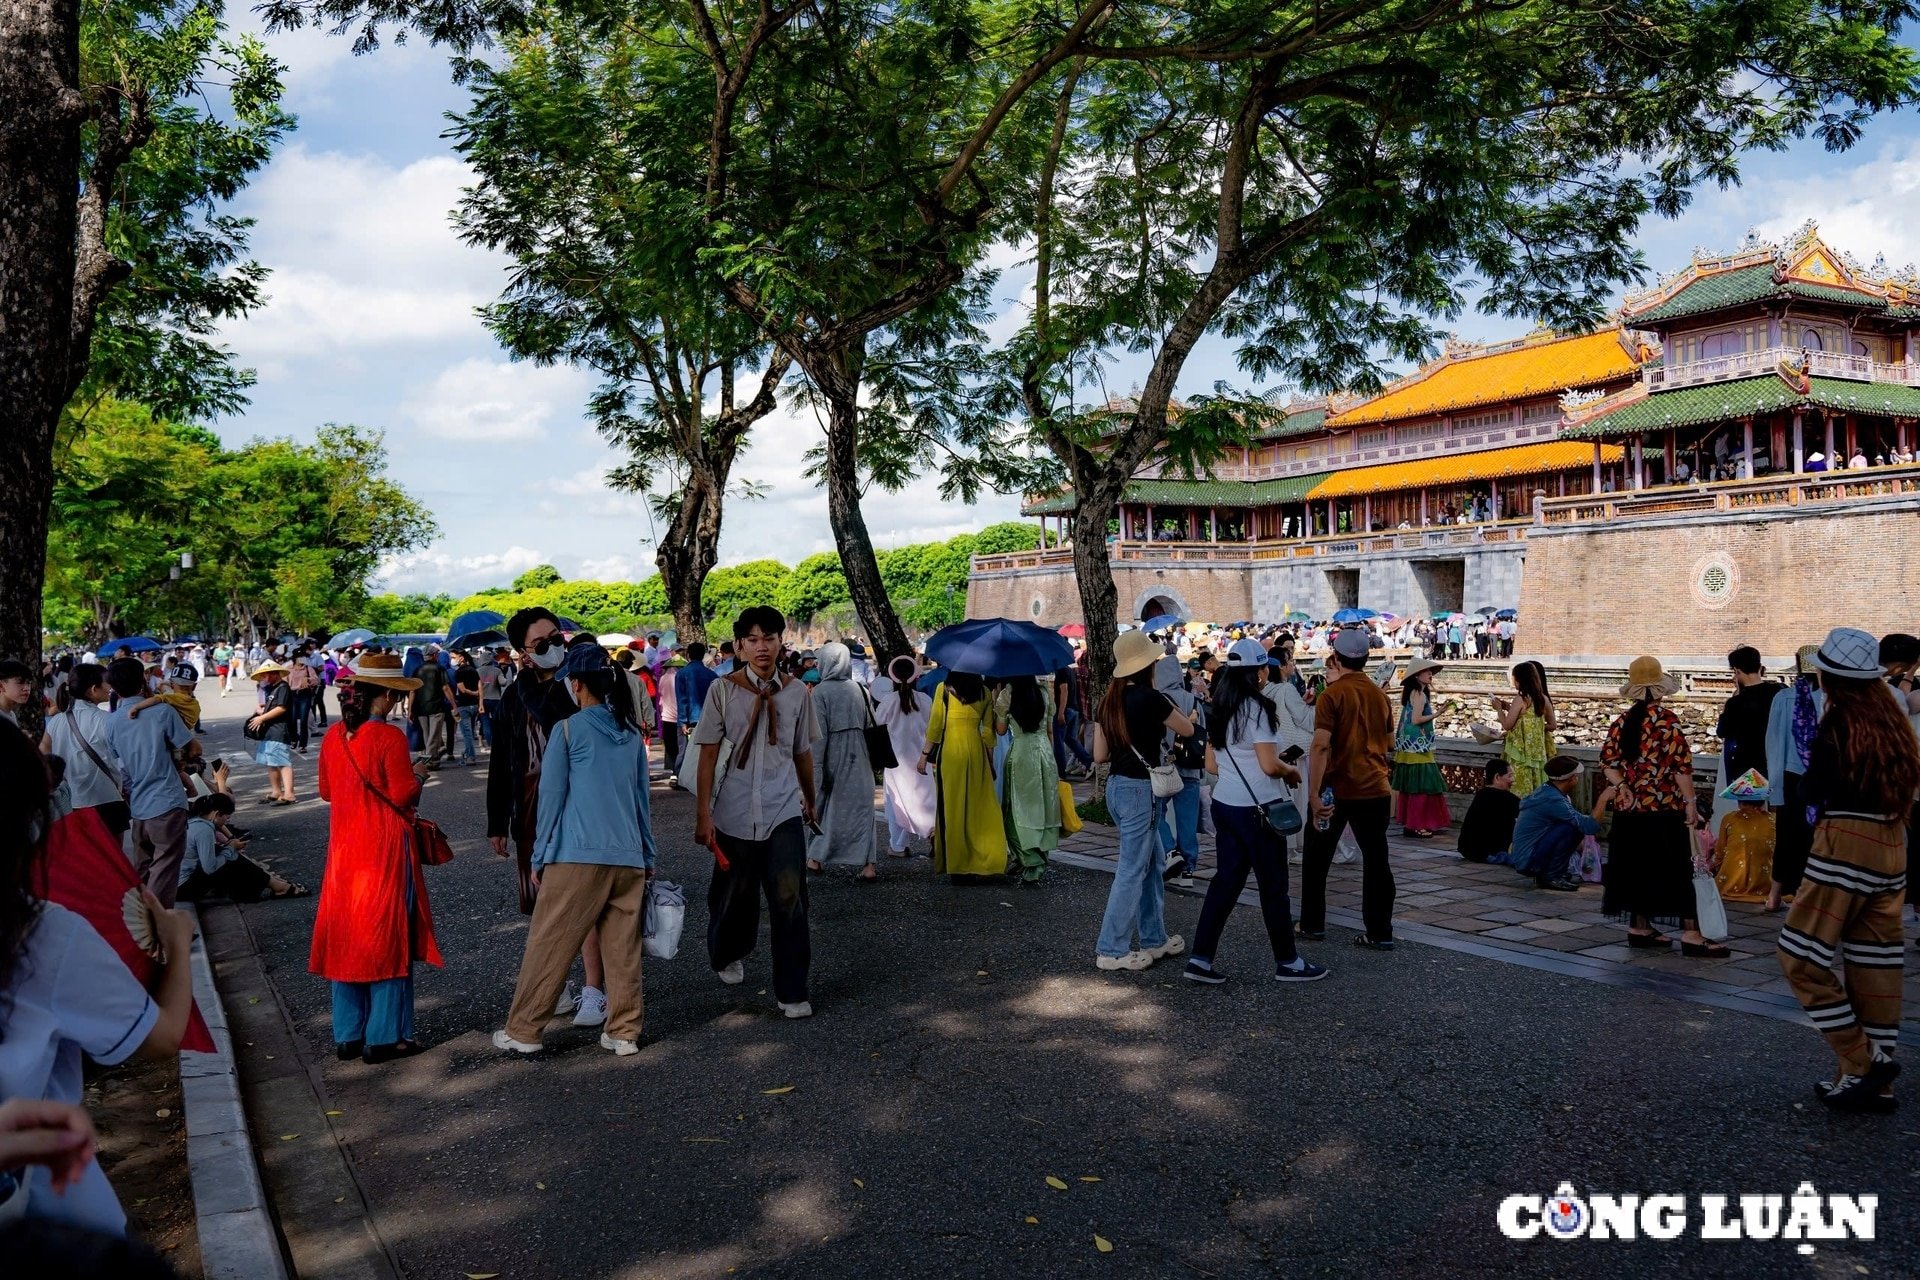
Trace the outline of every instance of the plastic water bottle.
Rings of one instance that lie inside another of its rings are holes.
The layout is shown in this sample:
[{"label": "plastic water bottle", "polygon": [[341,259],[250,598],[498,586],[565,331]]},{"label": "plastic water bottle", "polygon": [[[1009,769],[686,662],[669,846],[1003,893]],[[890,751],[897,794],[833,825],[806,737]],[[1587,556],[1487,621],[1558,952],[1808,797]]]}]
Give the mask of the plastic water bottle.
[{"label": "plastic water bottle", "polygon": [[1320,802],[1326,812],[1314,822],[1317,829],[1323,831],[1330,829],[1331,824],[1332,808],[1335,802],[1335,797],[1332,789],[1329,785],[1323,787],[1320,793]]}]

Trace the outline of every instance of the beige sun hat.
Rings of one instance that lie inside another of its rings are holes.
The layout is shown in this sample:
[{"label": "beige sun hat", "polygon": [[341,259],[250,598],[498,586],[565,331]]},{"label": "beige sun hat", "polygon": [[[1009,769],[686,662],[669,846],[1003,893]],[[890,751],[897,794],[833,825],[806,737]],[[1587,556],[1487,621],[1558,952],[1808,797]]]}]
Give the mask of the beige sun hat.
[{"label": "beige sun hat", "polygon": [[271,659],[256,667],[249,673],[250,677],[256,680],[262,676],[270,674],[286,674],[291,669],[285,664]]},{"label": "beige sun hat", "polygon": [[1651,656],[1641,655],[1630,664],[1627,682],[1620,687],[1620,696],[1631,699],[1636,699],[1649,690],[1657,697],[1669,696],[1679,691],[1681,684],[1679,679],[1667,673],[1658,659]]},{"label": "beige sun hat", "polygon": [[349,666],[348,673],[353,682],[370,684],[403,692],[410,692],[419,688],[422,683],[419,678],[405,677],[403,660],[398,655],[386,653],[365,653]]},{"label": "beige sun hat", "polygon": [[1416,675],[1424,671],[1444,669],[1445,664],[1427,657],[1416,657],[1408,665],[1401,677],[1402,683],[1410,680]]},{"label": "beige sun hat", "polygon": [[1115,640],[1113,649],[1115,662],[1114,678],[1124,678],[1151,666],[1165,655],[1163,646],[1149,637],[1144,631],[1130,630],[1119,635]]}]

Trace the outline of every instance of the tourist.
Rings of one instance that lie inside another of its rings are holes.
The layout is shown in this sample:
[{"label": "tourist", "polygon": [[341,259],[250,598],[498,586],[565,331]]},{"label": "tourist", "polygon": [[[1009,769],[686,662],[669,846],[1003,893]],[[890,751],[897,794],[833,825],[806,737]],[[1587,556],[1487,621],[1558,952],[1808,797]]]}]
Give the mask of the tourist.
[{"label": "tourist", "polygon": [[[674,695],[683,743],[690,746],[708,690],[719,674],[706,663],[707,646],[697,641],[687,645],[687,665],[675,676]],[[675,769],[674,784],[686,790],[684,746],[680,766]]]},{"label": "tourist", "polygon": [[189,804],[186,834],[187,855],[182,860],[177,900],[196,902],[217,896],[236,902],[254,902],[269,898],[308,897],[308,888],[284,879],[263,865],[241,855],[245,844],[222,839],[220,823],[234,814],[234,800],[230,794],[216,792],[194,798]]},{"label": "tourist", "polygon": [[1012,850],[1020,866],[1022,886],[1038,887],[1049,855],[1058,845],[1061,833],[1061,804],[1058,773],[1050,743],[1050,728],[1055,720],[1051,696],[1035,676],[1013,676],[995,699],[995,720],[1009,729],[1012,741],[1003,764],[1005,820]]},{"label": "tourist", "polygon": [[1269,667],[1261,693],[1274,704],[1278,718],[1279,749],[1284,754],[1299,748],[1292,762],[1302,775],[1297,790],[1304,805],[1304,797],[1313,794],[1310,757],[1314,728],[1314,712],[1306,700],[1292,646],[1284,640],[1272,649],[1268,659]]},{"label": "tourist", "polygon": [[[1899,1069],[1892,1056],[1900,1036],[1904,940],[1901,918],[1908,870],[1905,824],[1920,793],[1920,749],[1903,709],[1885,695],[1875,639],[1863,631],[1842,627],[1831,632],[1814,657],[1827,699],[1803,784],[1803,797],[1816,816],[1812,853],[1779,940],[1780,967],[1807,1014],[1839,1059],[1835,1079],[1815,1086],[1821,1100],[1838,1111],[1889,1112],[1895,1108],[1889,1085]],[[1844,980],[1832,970],[1836,956],[1843,964]]]},{"label": "tourist", "polygon": [[[762,895],[769,914],[772,985],[779,1010],[789,1019],[812,1016],[808,987],[811,953],[805,862],[805,827],[817,825],[812,747],[816,735],[811,697],[805,685],[776,671],[786,623],[778,609],[763,604],[744,610],[735,621],[732,648],[742,659],[741,669],[710,685],[690,745],[697,748],[695,843],[714,852],[715,864],[708,892],[708,960],[723,984],[744,982],[744,960],[756,947]],[[720,760],[722,742],[731,745],[732,755]]]},{"label": "tourist", "polygon": [[1326,977],[1328,970],[1297,955],[1288,891],[1286,840],[1266,814],[1267,805],[1296,804],[1284,784],[1300,784],[1300,772],[1283,755],[1280,713],[1260,691],[1270,669],[1266,653],[1257,640],[1235,641],[1216,682],[1212,720],[1209,727],[1208,768],[1218,776],[1211,807],[1216,834],[1216,870],[1203,902],[1185,978],[1214,986],[1228,978],[1214,963],[1220,937],[1251,872],[1258,885],[1260,906],[1275,964],[1274,979],[1287,982],[1311,981]]},{"label": "tourist", "polygon": [[889,857],[907,857],[909,840],[930,838],[934,834],[937,802],[937,780],[915,765],[927,740],[933,697],[915,687],[915,660],[906,654],[894,658],[887,668],[892,687],[877,697],[874,711],[876,722],[886,726],[898,763],[884,772],[883,786]]},{"label": "tourist", "polygon": [[1548,690],[1545,668],[1538,661],[1528,660],[1514,665],[1509,676],[1517,696],[1504,700],[1493,700],[1504,736],[1502,753],[1512,769],[1514,794],[1523,798],[1545,784],[1544,764],[1552,752],[1557,724],[1556,711]]},{"label": "tourist", "polygon": [[807,870],[820,873],[827,864],[861,867],[858,878],[864,881],[876,880],[873,769],[867,749],[865,729],[874,722],[866,690],[853,678],[850,650],[845,643],[827,643],[819,648],[819,680],[813,691],[815,735],[812,747],[819,812],[818,826],[808,837]]},{"label": "tourist", "polygon": [[458,763],[466,768],[477,764],[477,744],[483,690],[480,674],[465,651],[458,651],[453,654],[454,669],[451,686],[460,735],[461,753]]},{"label": "tourist", "polygon": [[1402,678],[1402,706],[1394,747],[1391,787],[1396,796],[1396,819],[1401,822],[1405,837],[1427,840],[1450,824],[1445,784],[1434,756],[1434,727],[1439,710],[1433,701],[1432,684],[1436,673],[1445,668],[1429,659],[1415,658]]},{"label": "tourist", "polygon": [[1570,892],[1579,890],[1580,882],[1569,873],[1572,858],[1585,838],[1596,834],[1616,791],[1612,786],[1600,788],[1590,815],[1580,813],[1571,800],[1584,766],[1574,757],[1559,754],[1549,759],[1544,769],[1547,783],[1519,801],[1508,864],[1523,874],[1531,874],[1538,888]]},{"label": "tourist", "polygon": [[424,760],[411,760],[405,734],[386,720],[402,695],[419,689],[419,679],[404,677],[401,660],[387,654],[366,654],[340,683],[341,717],[322,739],[318,763],[318,793],[329,806],[328,850],[310,946],[309,972],[331,983],[332,1028],[337,1058],[376,1064],[417,1054],[412,969],[416,962],[442,966],[411,821],[429,767]]},{"label": "tourist", "polygon": [[850,656],[850,679],[864,689],[868,689],[872,684],[875,677],[875,670],[864,645],[857,640],[846,641]]},{"label": "tourist", "polygon": [[19,728],[21,714],[31,705],[35,696],[35,682],[32,670],[26,663],[12,659],[0,660],[0,717]]},{"label": "tourist", "polygon": [[1715,883],[1723,900],[1763,903],[1769,895],[1776,838],[1775,822],[1766,807],[1769,793],[1767,779],[1756,770],[1747,770],[1721,790],[1720,797],[1737,805],[1722,817],[1715,836],[1713,854]]},{"label": "tourist", "polygon": [[291,692],[283,679],[290,668],[276,660],[268,660],[254,666],[252,674],[259,692],[260,704],[258,711],[246,721],[245,735],[256,742],[255,761],[268,772],[269,794],[262,802],[279,807],[295,805],[293,761],[294,728]]},{"label": "tourist", "polygon": [[1801,788],[1825,702],[1819,670],[1814,662],[1819,646],[1806,644],[1796,651],[1794,685],[1770,704],[1766,733],[1766,775],[1770,784],[1769,804],[1774,816],[1776,830],[1771,885],[1764,909],[1779,912],[1786,898],[1798,890],[1814,834]]},{"label": "tourist", "polygon": [[496,743],[495,733],[502,702],[517,673],[510,648],[504,644],[494,650],[487,662],[481,664],[483,709],[482,724],[483,738],[491,752]]},{"label": "tourist", "polygon": [[194,691],[199,678],[197,670],[189,663],[182,662],[174,665],[155,693],[126,710],[128,718],[133,719],[151,707],[164,705],[172,708],[189,730],[199,731],[201,709]]},{"label": "tourist", "polygon": [[175,749],[196,756],[199,749],[193,734],[171,708],[157,708],[136,720],[126,714],[146,689],[145,673],[138,659],[120,657],[108,665],[106,675],[111,690],[125,701],[108,718],[107,737],[126,784],[133,854],[137,869],[148,889],[164,904],[172,906],[177,890],[179,866],[184,856],[187,794],[173,755]]},{"label": "tourist", "polygon": [[227,696],[229,685],[229,679],[234,653],[233,646],[221,639],[212,649],[211,654],[214,670],[221,688],[221,697]]},{"label": "tourist", "polygon": [[1767,678],[1759,651],[1751,646],[1741,646],[1730,652],[1727,659],[1737,688],[1725,705],[1717,722],[1716,734],[1722,741],[1723,777],[1730,781],[1750,771],[1765,772],[1767,765],[1766,732],[1772,701],[1785,687]]},{"label": "tourist", "polygon": [[731,641],[722,641],[719,647],[718,656],[714,666],[715,676],[724,676],[732,673],[736,666],[736,644]]},{"label": "tourist", "polygon": [[417,730],[429,770],[438,771],[442,761],[451,756],[450,733],[453,708],[450,696],[450,675],[441,664],[441,651],[438,644],[429,644],[425,650],[421,664],[413,674],[421,683],[409,700],[409,715]]},{"label": "tourist", "polygon": [[1692,873],[1694,830],[1702,821],[1695,807],[1692,753],[1679,720],[1661,701],[1680,687],[1655,657],[1643,656],[1632,661],[1621,695],[1631,706],[1611,723],[1599,760],[1611,787],[1615,788],[1615,806],[1605,873],[1604,914],[1628,920],[1628,943],[1635,948],[1669,949],[1673,942],[1655,926],[1680,922],[1683,955],[1704,958],[1725,958],[1729,953],[1725,945],[1707,941],[1697,930]]},{"label": "tourist", "polygon": [[1376,950],[1393,949],[1392,917],[1395,889],[1385,838],[1391,807],[1390,768],[1394,739],[1394,718],[1389,699],[1365,673],[1371,650],[1359,631],[1340,630],[1327,661],[1328,683],[1317,697],[1310,772],[1316,791],[1310,798],[1302,876],[1301,935],[1318,940],[1325,936],[1326,879],[1340,835],[1352,827],[1363,863],[1362,913],[1365,931],[1354,938],[1355,945]]},{"label": "tourist", "polygon": [[290,745],[297,752],[305,755],[310,743],[310,730],[313,706],[320,693],[320,681],[308,659],[310,648],[298,645],[288,662],[282,682],[288,693],[291,734]]},{"label": "tourist", "polygon": [[1868,460],[1862,449],[1855,447],[1847,466],[1852,470],[1863,470],[1868,468]]},{"label": "tourist", "polygon": [[48,719],[40,750],[65,760],[65,778],[73,808],[92,808],[116,838],[125,835],[130,825],[129,807],[123,793],[123,775],[113,759],[115,753],[109,735],[109,714],[102,708],[110,696],[105,667],[83,662],[72,667],[69,678],[56,695],[56,713]]},{"label": "tourist", "polygon": [[1062,668],[1055,674],[1053,694],[1055,707],[1053,735],[1056,770],[1062,777],[1091,776],[1092,758],[1083,741],[1081,671],[1076,661]]},{"label": "tourist", "polygon": [[922,744],[917,766],[923,773],[932,766],[938,787],[933,852],[935,873],[952,876],[955,883],[1003,876],[1008,868],[1007,834],[992,770],[995,742],[1003,726],[995,722],[984,682],[977,674],[951,671],[933,697],[926,739]]},{"label": "tourist", "polygon": [[1180,792],[1170,797],[1155,799],[1156,834],[1166,862],[1163,874],[1167,880],[1183,887],[1192,885],[1194,871],[1198,869],[1201,792],[1204,769],[1206,724],[1195,695],[1187,688],[1178,660],[1172,657],[1162,657],[1154,666],[1154,688],[1168,699],[1178,711],[1196,726],[1192,735],[1168,737],[1165,747],[1183,782]]},{"label": "tourist", "polygon": [[[35,896],[33,885],[53,818],[50,769],[21,730],[0,723],[0,1006],[6,1014],[4,1039],[0,1039],[0,1097],[77,1106],[85,1100],[84,1058],[108,1068],[135,1056],[160,1061],[177,1055],[193,1009],[190,961],[194,926],[188,914],[169,909],[149,891],[142,895],[164,953],[157,992],[150,996],[117,953],[80,914]],[[88,1160],[82,1169],[67,1168],[56,1189],[55,1165],[35,1164],[26,1172],[26,1213],[117,1236],[125,1233],[126,1218],[98,1160]],[[156,725],[178,717],[165,713],[149,717]]]},{"label": "tourist", "polygon": [[1120,839],[1117,862],[1098,940],[1096,966],[1103,970],[1144,970],[1159,958],[1184,952],[1184,939],[1166,932],[1161,861],[1154,821],[1153,769],[1160,767],[1166,729],[1184,737],[1193,735],[1194,726],[1153,683],[1154,665],[1162,655],[1160,647],[1141,631],[1127,631],[1114,639],[1114,674],[1097,713],[1092,754],[1096,762],[1110,765],[1105,798]]},{"label": "tourist", "polygon": [[1499,643],[1499,656],[1504,659],[1512,657],[1517,628],[1516,621],[1512,618],[1501,618],[1496,621],[1496,631]]},{"label": "tourist", "polygon": [[589,936],[598,934],[603,965],[604,1025],[598,1044],[618,1056],[636,1055],[643,1025],[642,936],[645,888],[657,856],[650,826],[648,753],[631,684],[596,643],[570,645],[561,673],[579,713],[560,721],[547,742],[539,780],[539,825],[533,856],[536,904],[506,1025],[491,1037],[496,1048],[524,1054],[539,1052],[543,1025],[554,1015],[573,958]]},{"label": "tourist", "polygon": [[1514,794],[1511,767],[1503,757],[1486,760],[1482,767],[1482,784],[1475,793],[1462,822],[1456,849],[1466,861],[1494,864],[1509,863],[1521,798]]},{"label": "tourist", "polygon": [[[556,614],[539,605],[517,611],[505,625],[510,644],[526,657],[527,666],[506,689],[496,726],[496,745],[490,757],[487,785],[487,834],[496,857],[516,859],[519,910],[527,916],[534,913],[537,883],[533,866],[533,851],[538,828],[539,790],[543,763],[555,726],[578,710],[566,683],[554,678],[569,654]],[[573,1012],[575,1026],[602,1026],[607,1006],[598,936],[589,932],[581,948],[584,985],[578,996],[564,988],[554,1014]]]}]

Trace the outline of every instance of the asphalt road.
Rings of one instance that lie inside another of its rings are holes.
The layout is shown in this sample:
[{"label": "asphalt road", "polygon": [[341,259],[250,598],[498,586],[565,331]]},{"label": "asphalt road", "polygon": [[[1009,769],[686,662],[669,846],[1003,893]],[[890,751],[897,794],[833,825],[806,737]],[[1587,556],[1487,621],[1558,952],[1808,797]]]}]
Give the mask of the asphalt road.
[{"label": "asphalt road", "polygon": [[[1319,985],[1274,985],[1256,911],[1235,914],[1219,961],[1236,979],[1220,989],[1185,984],[1174,961],[1140,975],[1095,972],[1092,946],[1109,881],[1097,873],[1057,867],[1040,890],[947,886],[923,859],[887,866],[880,885],[817,877],[812,888],[815,1018],[791,1023],[774,1014],[763,947],[742,987],[720,986],[703,960],[707,856],[692,851],[690,797],[655,790],[663,875],[689,888],[688,940],[676,960],[648,962],[642,1054],[616,1061],[586,1032],[555,1022],[539,1059],[502,1056],[486,1039],[503,1021],[524,938],[508,867],[483,849],[482,770],[443,770],[422,805],[456,839],[457,861],[427,873],[446,969],[418,975],[422,1057],[378,1068],[332,1060],[325,984],[305,972],[312,900],[245,907],[270,976],[314,1059],[384,1236],[411,1277],[926,1276],[1838,1276],[1920,1274],[1920,1109],[1881,1119],[1830,1116],[1809,1095],[1830,1059],[1812,1030],[1409,944],[1389,955],[1356,951],[1338,934],[1309,953],[1334,969]],[[1507,1241],[1495,1227],[1495,1208],[1509,1194],[1549,1195],[1565,1180],[1584,1193],[1793,1193],[1797,1186],[1880,1196],[1875,1240],[1821,1242],[1809,1258],[1788,1241],[1604,1241]],[[264,775],[244,765],[234,780],[263,855],[314,885],[322,874],[326,808],[263,809]],[[213,743],[233,753],[238,731],[213,698]],[[1190,937],[1199,900],[1178,897],[1169,908],[1174,929]],[[296,770],[301,795],[313,794],[311,755]]]}]

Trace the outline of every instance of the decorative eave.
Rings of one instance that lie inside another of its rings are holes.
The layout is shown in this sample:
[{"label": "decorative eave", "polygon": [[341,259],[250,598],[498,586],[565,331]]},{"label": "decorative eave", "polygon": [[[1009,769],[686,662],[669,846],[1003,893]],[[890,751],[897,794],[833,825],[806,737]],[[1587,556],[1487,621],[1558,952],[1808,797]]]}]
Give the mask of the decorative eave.
[{"label": "decorative eave", "polygon": [[[1518,339],[1482,345],[1449,341],[1438,359],[1329,417],[1327,426],[1336,430],[1474,410],[1492,405],[1522,401],[1632,376],[1653,352],[1616,323],[1584,334],[1560,334],[1542,327]],[[1415,394],[1424,386],[1435,393],[1425,397]],[[1441,378],[1461,385],[1435,386]]]},{"label": "decorative eave", "polygon": [[1728,254],[1713,254],[1697,249],[1687,266],[1661,280],[1651,289],[1625,298],[1617,314],[1630,327],[1656,328],[1684,318],[1745,306],[1803,300],[1892,312],[1920,302],[1920,273],[1913,265],[1889,272],[1882,256],[1864,267],[1853,255],[1835,250],[1820,239],[1816,225],[1809,221],[1784,243],[1763,241],[1752,231],[1740,248]]}]

